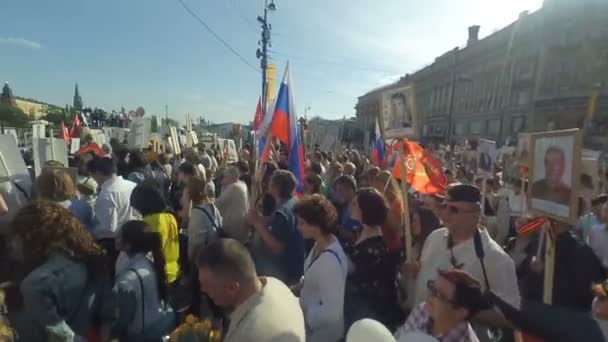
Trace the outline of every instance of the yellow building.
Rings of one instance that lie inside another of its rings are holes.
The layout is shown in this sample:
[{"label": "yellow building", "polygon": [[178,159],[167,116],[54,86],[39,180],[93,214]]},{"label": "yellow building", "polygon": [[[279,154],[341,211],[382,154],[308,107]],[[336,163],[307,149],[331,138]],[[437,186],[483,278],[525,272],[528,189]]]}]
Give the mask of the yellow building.
[{"label": "yellow building", "polygon": [[15,106],[22,110],[25,114],[29,115],[32,119],[36,120],[47,114],[48,105],[31,101],[26,99],[15,98]]}]

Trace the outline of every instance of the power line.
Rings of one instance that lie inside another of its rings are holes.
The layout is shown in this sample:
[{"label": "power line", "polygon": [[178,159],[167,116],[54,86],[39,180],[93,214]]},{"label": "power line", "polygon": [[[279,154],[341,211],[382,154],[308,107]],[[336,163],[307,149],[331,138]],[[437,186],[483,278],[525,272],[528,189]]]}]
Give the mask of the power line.
[{"label": "power line", "polygon": [[212,35],[221,43],[234,54],[242,61],[257,73],[261,72],[257,68],[249,62],[229,44],[218,34],[206,23],[194,12],[181,0],[177,0],[188,13],[192,16]]}]

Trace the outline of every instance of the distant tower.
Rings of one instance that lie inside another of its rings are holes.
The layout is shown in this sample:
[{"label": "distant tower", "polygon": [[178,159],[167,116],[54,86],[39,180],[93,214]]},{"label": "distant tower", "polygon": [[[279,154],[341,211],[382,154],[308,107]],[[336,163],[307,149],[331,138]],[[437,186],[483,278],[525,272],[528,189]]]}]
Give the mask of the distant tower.
[{"label": "distant tower", "polygon": [[81,111],[83,108],[83,104],[81,96],[79,94],[78,84],[76,82],[75,88],[75,92],[73,100],[73,109],[77,111]]},{"label": "distant tower", "polygon": [[15,106],[16,102],[11,89],[7,82],[5,84],[2,90],[2,94],[0,96],[0,104],[11,106]]}]

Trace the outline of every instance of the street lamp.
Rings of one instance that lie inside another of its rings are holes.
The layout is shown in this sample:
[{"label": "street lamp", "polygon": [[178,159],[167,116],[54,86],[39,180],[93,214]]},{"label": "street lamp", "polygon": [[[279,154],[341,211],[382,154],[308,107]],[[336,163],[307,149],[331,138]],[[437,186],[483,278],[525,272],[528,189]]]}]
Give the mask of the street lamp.
[{"label": "street lamp", "polygon": [[268,22],[268,11],[276,12],[276,5],[274,4],[274,0],[265,0],[264,5],[264,10],[263,17],[258,15],[257,19],[261,26],[262,31],[261,34],[261,40],[257,43],[262,47],[257,49],[256,56],[260,60],[260,64],[262,71],[262,106],[266,111],[267,89],[267,78],[268,56],[268,47],[271,46],[271,34],[272,26]]}]

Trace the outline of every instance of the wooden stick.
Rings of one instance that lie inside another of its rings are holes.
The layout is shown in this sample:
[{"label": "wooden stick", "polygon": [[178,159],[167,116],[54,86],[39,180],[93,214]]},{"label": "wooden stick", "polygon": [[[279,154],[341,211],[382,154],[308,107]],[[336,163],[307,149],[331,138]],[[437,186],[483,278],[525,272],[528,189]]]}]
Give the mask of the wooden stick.
[{"label": "wooden stick", "polygon": [[549,233],[549,229],[553,229],[553,223],[548,223],[547,229],[545,256],[544,276],[543,299],[544,304],[552,304],[553,286],[555,266],[555,242]]},{"label": "wooden stick", "polygon": [[407,140],[403,139],[400,144],[401,166],[401,189],[403,200],[403,204],[404,208],[403,213],[404,237],[404,247],[406,251],[406,261],[413,261],[412,240],[411,226],[409,210],[409,205],[408,194],[406,185],[407,181],[407,175],[406,171],[407,163],[407,158],[405,154],[405,144]]},{"label": "wooden stick", "polygon": [[539,234],[539,240],[536,253],[536,259],[539,260],[540,260],[541,256],[542,248],[544,244],[547,237],[547,223],[545,223],[541,228]]},{"label": "wooden stick", "polygon": [[525,183],[526,179],[525,178],[525,173],[521,178],[521,186],[520,190],[522,198],[520,208],[520,213],[521,217],[525,217],[527,214],[527,209],[526,202],[527,198],[525,190]]},{"label": "wooden stick", "polygon": [[[486,217],[485,212],[486,195],[487,181],[487,176],[484,175],[482,180],[481,199],[481,217],[484,218]],[[489,227],[485,227],[486,229]]]}]

